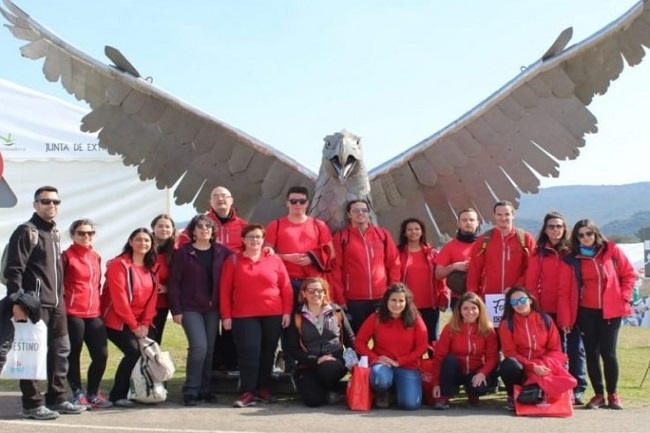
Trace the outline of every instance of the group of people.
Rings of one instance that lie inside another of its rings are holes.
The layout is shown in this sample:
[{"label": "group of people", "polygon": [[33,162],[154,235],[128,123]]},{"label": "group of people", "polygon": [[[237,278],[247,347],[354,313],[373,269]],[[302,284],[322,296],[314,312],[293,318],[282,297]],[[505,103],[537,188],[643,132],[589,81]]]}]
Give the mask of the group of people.
[{"label": "group of people", "polygon": [[[6,272],[8,295],[34,291],[41,301],[41,315],[48,328],[48,390],[44,401],[36,381],[20,380],[25,418],[54,420],[60,413],[76,414],[88,407],[135,406],[128,398],[129,378],[140,356],[139,339],[147,336],[161,342],[168,315],[184,329],[188,343],[186,376],[182,391],[182,404],[215,403],[218,398],[209,390],[214,360],[239,369],[239,395],[233,406],[242,407],[277,401],[272,392],[272,373],[279,342],[284,355],[285,371],[291,373],[304,404],[314,407],[339,401],[345,389],[346,353],[351,349],[370,360],[370,381],[377,407],[389,407],[393,398],[398,408],[416,410],[422,403],[421,358],[432,357],[434,408],[444,410],[463,385],[470,405],[478,405],[479,397],[495,389],[500,375],[506,387],[508,409],[514,405],[514,386],[548,374],[568,360],[568,370],[575,379],[574,402],[592,408],[623,408],[617,390],[618,370],[616,347],[621,318],[628,314],[636,272],[619,247],[604,238],[593,220],[579,220],[570,232],[563,216],[553,211],[545,216],[538,238],[514,226],[515,210],[510,202],[497,202],[493,209],[494,228],[480,234],[479,213],[470,207],[459,212],[457,236],[439,250],[427,242],[425,224],[414,217],[402,222],[397,245],[388,230],[371,223],[369,202],[355,199],[346,204],[349,225],[333,235],[324,222],[309,216],[309,190],[299,186],[289,188],[286,197],[287,215],[264,225],[249,223],[237,215],[231,193],[222,186],[211,191],[209,212],[195,216],[179,234],[170,215],[156,215],[149,228],[139,227],[130,234],[121,254],[107,262],[104,283],[101,277],[101,259],[92,246],[96,226],[88,219],[74,221],[69,230],[73,244],[63,252],[55,220],[61,200],[55,187],[45,186],[35,191],[33,217],[11,234]],[[109,394],[106,398],[98,391],[106,367],[108,339],[123,353]],[[505,308],[499,322],[489,318],[485,295],[502,295]],[[85,342],[91,358],[84,389],[79,358]],[[440,312],[452,310],[450,322],[438,333]],[[27,314],[17,302],[12,308],[15,320],[26,320]],[[586,402],[587,372],[595,395]],[[38,243],[31,244],[32,225],[38,230]],[[73,392],[72,401],[66,399],[68,384]]]}]

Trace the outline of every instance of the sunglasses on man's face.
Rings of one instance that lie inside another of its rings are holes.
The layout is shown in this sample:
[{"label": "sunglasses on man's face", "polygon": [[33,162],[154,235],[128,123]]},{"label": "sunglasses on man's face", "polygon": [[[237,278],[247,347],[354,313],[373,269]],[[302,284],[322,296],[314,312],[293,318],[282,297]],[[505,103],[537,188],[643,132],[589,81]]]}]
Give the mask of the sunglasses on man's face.
[{"label": "sunglasses on man's face", "polygon": [[55,199],[37,199],[36,201],[43,205],[48,205],[53,204],[56,206],[60,205],[61,204],[61,200]]},{"label": "sunglasses on man's face", "polygon": [[515,299],[510,299],[510,304],[512,307],[516,307],[518,305],[522,305],[526,304],[529,298],[526,296],[522,296],[522,297]]},{"label": "sunglasses on man's face", "polygon": [[306,204],[308,200],[306,199],[289,199],[290,204],[295,205],[302,205]]}]

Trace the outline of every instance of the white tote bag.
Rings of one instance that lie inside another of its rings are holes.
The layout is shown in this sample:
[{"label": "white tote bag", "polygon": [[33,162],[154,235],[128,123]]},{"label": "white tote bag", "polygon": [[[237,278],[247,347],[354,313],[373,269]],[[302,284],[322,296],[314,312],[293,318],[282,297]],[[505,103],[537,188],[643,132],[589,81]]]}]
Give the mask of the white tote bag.
[{"label": "white tote bag", "polygon": [[24,322],[17,322],[12,318],[11,320],[14,327],[14,340],[10,351],[8,352],[6,362],[0,374],[0,378],[7,379],[42,380],[47,379],[47,325],[41,320],[35,324],[30,321]]},{"label": "white tote bag", "polygon": [[128,393],[127,398],[141,403],[151,404],[163,402],[167,399],[167,391],[163,383],[154,381],[143,362],[143,358],[141,357],[133,369],[130,381],[130,387]]},{"label": "white tote bag", "polygon": [[169,352],[163,350],[157,342],[149,338],[142,338],[138,340],[140,347],[142,362],[152,378],[156,382],[164,382],[169,380],[172,378],[175,371],[175,366]]}]

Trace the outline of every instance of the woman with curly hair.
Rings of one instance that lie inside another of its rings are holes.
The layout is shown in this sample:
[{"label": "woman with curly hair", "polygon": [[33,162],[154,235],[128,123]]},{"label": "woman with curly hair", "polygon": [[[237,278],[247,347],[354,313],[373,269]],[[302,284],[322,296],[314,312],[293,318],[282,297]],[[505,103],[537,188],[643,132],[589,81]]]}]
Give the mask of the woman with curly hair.
[{"label": "woman with curly hair", "polygon": [[[420,360],[427,351],[427,331],[426,326],[414,304],[411,292],[403,283],[395,283],[388,287],[382,298],[379,308],[364,321],[356,337],[355,348],[359,355],[368,357],[371,370],[370,377],[371,387],[376,397],[375,405],[380,408],[390,407],[389,389],[394,385],[396,393],[397,406],[402,409],[415,410],[421,406],[422,396],[422,385],[420,367]],[[372,339],[372,348],[368,345]]]}]

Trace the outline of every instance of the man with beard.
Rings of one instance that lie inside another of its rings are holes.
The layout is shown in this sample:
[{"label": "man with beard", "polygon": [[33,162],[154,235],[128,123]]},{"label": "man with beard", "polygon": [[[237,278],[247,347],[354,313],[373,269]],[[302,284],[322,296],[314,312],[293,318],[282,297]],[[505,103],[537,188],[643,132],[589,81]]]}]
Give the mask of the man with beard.
[{"label": "man with beard", "polygon": [[440,280],[448,278],[448,284],[451,294],[451,301],[450,308],[453,309],[460,295],[466,290],[465,279],[469,266],[470,255],[473,244],[477,237],[480,227],[477,210],[470,208],[462,209],[458,214],[458,229],[456,237],[443,246],[435,260],[435,277]]}]

